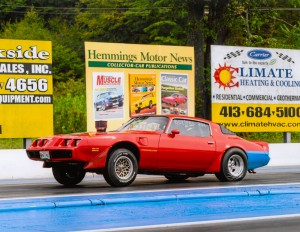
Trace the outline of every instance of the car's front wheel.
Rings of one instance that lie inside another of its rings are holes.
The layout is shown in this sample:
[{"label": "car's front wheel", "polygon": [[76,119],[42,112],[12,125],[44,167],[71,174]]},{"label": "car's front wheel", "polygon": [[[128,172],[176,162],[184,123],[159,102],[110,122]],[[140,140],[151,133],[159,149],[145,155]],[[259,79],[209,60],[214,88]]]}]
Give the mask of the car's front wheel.
[{"label": "car's front wheel", "polygon": [[233,149],[228,150],[225,154],[222,161],[221,168],[220,172],[215,174],[218,179],[223,182],[238,181],[242,180],[245,176],[247,172],[247,165],[248,167],[246,154],[240,149],[236,148],[231,148]]},{"label": "car's front wheel", "polygon": [[138,168],[138,163],[136,158],[133,153],[129,150],[124,148],[120,148],[115,150],[114,150],[108,158],[107,162],[106,167],[103,173],[104,178],[109,185],[116,187],[121,187],[130,185],[135,179],[137,174]]},{"label": "car's front wheel", "polygon": [[86,173],[83,169],[77,167],[67,166],[59,166],[55,167],[52,167],[52,171],[53,175],[57,182],[65,186],[70,187],[74,186],[81,182],[84,178]]},{"label": "car's front wheel", "polygon": [[101,103],[99,108],[101,111],[105,111],[106,109],[105,103]]}]

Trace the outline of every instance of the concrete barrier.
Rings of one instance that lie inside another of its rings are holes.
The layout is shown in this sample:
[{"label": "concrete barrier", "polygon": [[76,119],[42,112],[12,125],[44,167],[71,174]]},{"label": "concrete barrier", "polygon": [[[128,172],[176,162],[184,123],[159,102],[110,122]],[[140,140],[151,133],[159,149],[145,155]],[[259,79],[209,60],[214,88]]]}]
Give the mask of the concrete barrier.
[{"label": "concrete barrier", "polygon": [[[29,160],[26,154],[25,149],[9,149],[7,150],[0,150],[0,179],[4,180],[15,179],[29,179],[48,178],[52,178],[52,170],[48,168],[43,168],[41,162]],[[280,144],[270,144],[270,157],[271,159],[268,166],[291,166],[300,165],[300,143],[284,143]]]}]

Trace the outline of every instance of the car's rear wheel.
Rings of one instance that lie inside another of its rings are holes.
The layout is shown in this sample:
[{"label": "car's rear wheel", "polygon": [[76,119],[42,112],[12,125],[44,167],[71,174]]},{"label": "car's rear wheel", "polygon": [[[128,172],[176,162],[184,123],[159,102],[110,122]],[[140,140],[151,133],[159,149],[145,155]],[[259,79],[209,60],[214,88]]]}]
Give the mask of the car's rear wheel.
[{"label": "car's rear wheel", "polygon": [[225,154],[223,158],[221,166],[221,170],[219,173],[215,173],[216,177],[221,181],[223,182],[238,181],[242,180],[245,176],[247,172],[247,165],[248,167],[246,154],[241,150],[237,148],[233,148],[233,149],[228,150]]},{"label": "car's rear wheel", "polygon": [[180,182],[185,180],[189,178],[189,176],[185,174],[179,175],[181,174],[168,174],[164,176],[166,177],[165,178],[169,180],[169,181],[176,182]]},{"label": "car's rear wheel", "polygon": [[138,168],[138,163],[136,158],[133,153],[129,150],[124,148],[120,148],[115,150],[114,150],[108,158],[107,163],[105,169],[103,173],[104,178],[109,185],[116,187],[121,187],[130,185],[135,179],[137,174]]},{"label": "car's rear wheel", "polygon": [[53,175],[57,182],[65,186],[70,187],[74,186],[81,182],[84,178],[86,173],[83,169],[77,167],[67,166],[59,166],[55,167],[52,167],[52,171]]}]

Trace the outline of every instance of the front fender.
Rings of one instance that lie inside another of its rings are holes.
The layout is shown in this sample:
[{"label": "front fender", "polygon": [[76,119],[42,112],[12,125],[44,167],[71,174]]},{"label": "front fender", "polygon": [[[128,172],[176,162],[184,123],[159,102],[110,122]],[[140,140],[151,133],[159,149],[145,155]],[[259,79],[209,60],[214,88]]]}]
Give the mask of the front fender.
[{"label": "front fender", "polygon": [[106,163],[107,156],[109,151],[109,148],[107,148],[93,158],[92,160],[87,163],[84,167],[85,170],[90,169],[101,169],[105,167]]}]

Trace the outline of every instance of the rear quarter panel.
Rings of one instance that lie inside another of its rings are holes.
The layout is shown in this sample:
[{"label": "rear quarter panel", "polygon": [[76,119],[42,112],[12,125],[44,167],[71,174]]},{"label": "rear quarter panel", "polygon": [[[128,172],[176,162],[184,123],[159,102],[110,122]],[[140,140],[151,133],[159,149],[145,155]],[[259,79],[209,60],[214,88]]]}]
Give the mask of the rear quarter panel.
[{"label": "rear quarter panel", "polygon": [[208,172],[219,172],[220,170],[222,159],[224,155],[229,149],[234,148],[239,148],[245,152],[248,160],[248,169],[252,169],[267,165],[269,161],[269,156],[268,151],[264,150],[262,146],[254,142],[248,141],[235,135],[231,135],[223,134],[220,129],[219,125],[214,123],[211,125],[212,129],[212,136],[214,137],[216,145],[216,158],[214,162],[210,167]]}]

